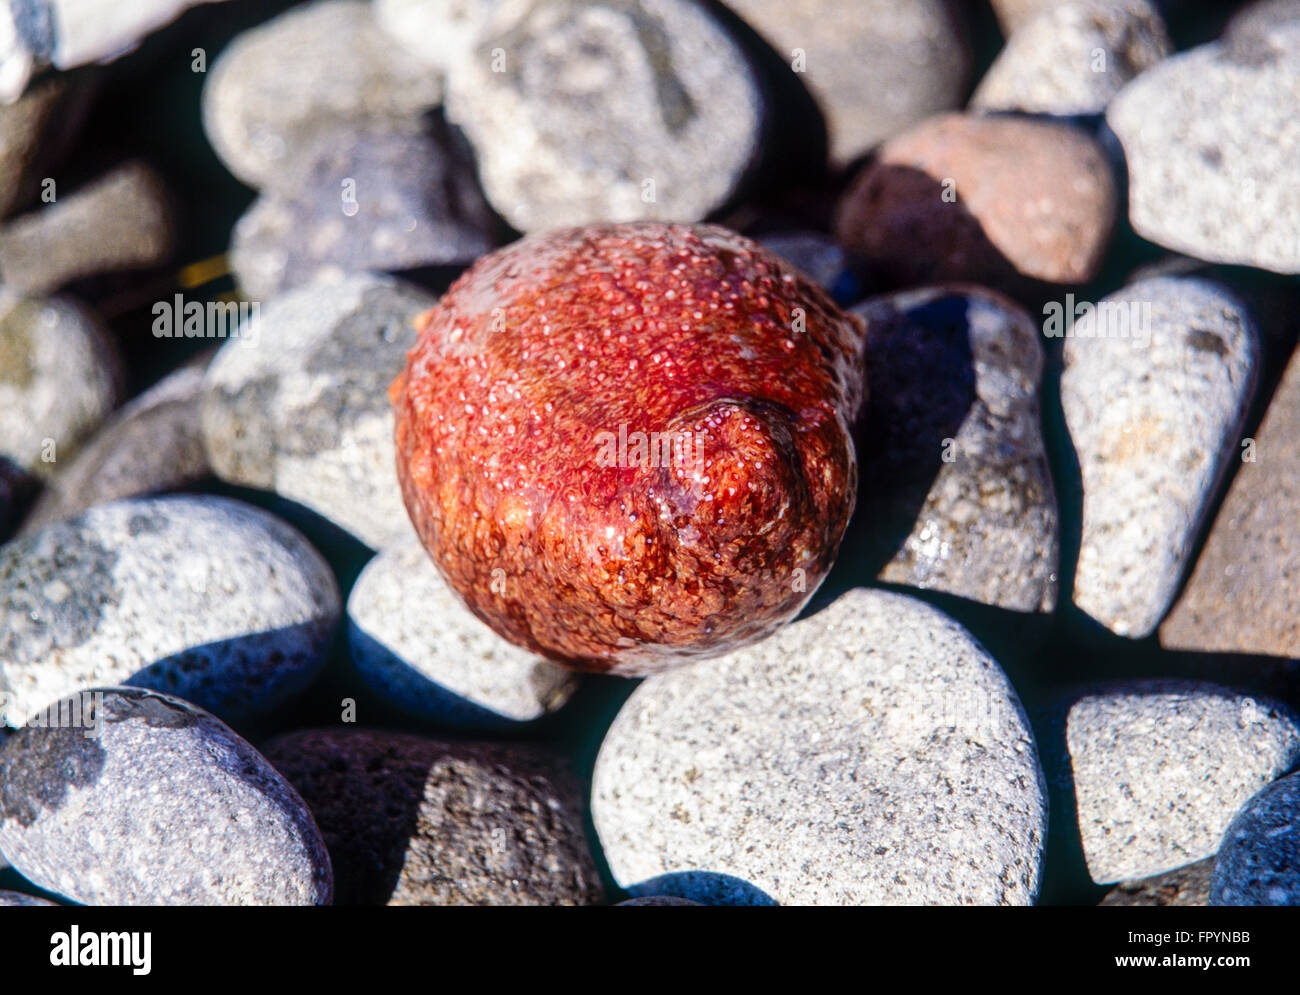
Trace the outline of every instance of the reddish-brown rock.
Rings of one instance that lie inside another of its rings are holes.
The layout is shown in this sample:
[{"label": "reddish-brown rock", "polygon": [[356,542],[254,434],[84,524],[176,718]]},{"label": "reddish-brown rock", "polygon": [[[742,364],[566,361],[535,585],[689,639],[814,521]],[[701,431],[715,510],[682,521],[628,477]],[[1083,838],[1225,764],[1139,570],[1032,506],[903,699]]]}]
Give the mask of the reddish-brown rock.
[{"label": "reddish-brown rock", "polygon": [[840,311],[824,292],[764,248],[723,228],[645,223],[564,230],[531,237],[481,259],[420,322],[420,339],[390,392],[397,418],[398,471],[411,519],[438,567],[475,613],[509,640],[581,669],[639,675],[755,641],[794,617],[828,571],[853,507],[857,464],[849,428],[863,397],[861,323]]},{"label": "reddish-brown rock", "polygon": [[1117,207],[1114,179],[1100,145],[1084,131],[1063,124],[1006,117],[948,114],[934,117],[884,144],[878,158],[856,179],[837,207],[836,233],[841,243],[902,283],[931,283],[968,280],[1014,289],[1028,280],[1062,284],[1085,282],[1095,276],[1114,225]]}]

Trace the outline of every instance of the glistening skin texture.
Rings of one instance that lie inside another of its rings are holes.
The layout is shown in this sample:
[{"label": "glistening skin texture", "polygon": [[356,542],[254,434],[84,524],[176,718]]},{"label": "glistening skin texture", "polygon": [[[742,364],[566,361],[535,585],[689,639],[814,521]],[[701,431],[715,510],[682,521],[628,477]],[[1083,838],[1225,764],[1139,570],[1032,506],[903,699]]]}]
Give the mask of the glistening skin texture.
[{"label": "glistening skin texture", "polygon": [[839,310],[825,293],[764,248],[719,226],[642,223],[564,230],[527,238],[482,259],[420,321],[420,338],[390,393],[396,412],[398,472],[411,520],[438,567],[476,615],[515,643],[581,669],[635,675],[722,652],[758,640],[794,617],[827,573],[855,502],[856,459],[849,427],[863,400],[862,324]]}]

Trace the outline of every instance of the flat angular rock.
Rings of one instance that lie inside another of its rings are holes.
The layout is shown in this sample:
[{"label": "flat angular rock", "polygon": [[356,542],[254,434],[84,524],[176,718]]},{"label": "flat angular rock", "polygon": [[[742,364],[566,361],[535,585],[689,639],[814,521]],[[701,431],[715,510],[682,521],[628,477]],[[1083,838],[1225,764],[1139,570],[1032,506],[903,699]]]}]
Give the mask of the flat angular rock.
[{"label": "flat angular rock", "polygon": [[0,226],[0,280],[14,290],[30,295],[45,294],[82,277],[159,265],[168,259],[174,239],[173,221],[168,197],[155,173],[141,162],[128,162],[90,184],[34,212],[15,218]]},{"label": "flat angular rock", "polygon": [[902,283],[931,283],[966,280],[1015,289],[1025,282],[1082,283],[1095,276],[1116,218],[1116,190],[1110,167],[1100,144],[1085,131],[1060,123],[993,116],[946,114],[934,117],[887,141],[876,158],[855,180],[838,204],[835,224],[838,241]]},{"label": "flat angular rock", "polygon": [[681,0],[623,0],[610,4],[592,4],[577,0],[554,0],[545,4],[504,3],[478,34],[473,54],[459,61],[448,78],[447,116],[463,128],[478,156],[480,176],[491,205],[515,228],[524,232],[603,221],[700,220],[730,198],[757,154],[764,111],[759,86],[739,47],[703,6]]},{"label": "flat angular rock", "polygon": [[265,192],[235,226],[230,254],[232,270],[248,297],[265,301],[285,289],[300,286],[320,277],[370,270],[397,270],[436,265],[467,264],[493,247],[493,215],[476,183],[472,158],[442,125],[432,131],[420,121],[380,121],[336,126],[303,140],[299,151],[275,182],[277,192]]},{"label": "flat angular rock", "polygon": [[1122,145],[1129,172],[1129,216],[1136,233],[1167,248],[1210,261],[1254,266],[1280,273],[1300,273],[1300,174],[1293,167],[1300,154],[1300,119],[1293,111],[1300,102],[1300,30],[1266,18],[1245,18],[1220,41],[1170,57],[1126,86],[1110,105],[1106,119]]},{"label": "flat angular rock", "polygon": [[376,549],[413,534],[396,479],[393,417],[386,392],[416,340],[413,319],[433,304],[435,299],[412,287],[387,277],[359,273],[334,282],[317,282],[286,293],[260,311],[250,335],[226,342],[207,372],[201,419],[205,446],[213,471],[229,482],[269,490],[309,507]]},{"label": "flat angular rock", "polygon": [[858,447],[859,475],[858,519],[867,526],[852,531],[850,542],[862,541],[850,555],[864,558],[882,581],[940,591],[1018,611],[1052,611],[1058,585],[1059,525],[1055,494],[1042,438],[1038,395],[1044,359],[1038,328],[1020,307],[1000,294],[968,286],[921,289],[873,298],[852,309],[867,321],[867,405]]},{"label": "flat angular rock", "polygon": [[1044,9],[1015,30],[970,99],[973,107],[986,110],[1003,110],[1067,116],[1099,114],[1126,83],[1171,53],[1172,46],[1160,14],[1149,0],[1068,0]]},{"label": "flat angular rock", "polygon": [[727,5],[759,32],[813,93],[827,120],[833,158],[843,162],[869,151],[873,146],[936,112],[958,108],[964,100],[972,59],[958,7],[943,0],[916,0],[902,4],[894,0],[731,0]]},{"label": "flat angular rock", "polygon": [[1242,460],[1184,590],[1159,631],[1161,644],[1172,649],[1257,654],[1300,659],[1300,541],[1296,524],[1300,514],[1300,358],[1299,351],[1291,359],[1248,453],[1254,461]]},{"label": "flat angular rock", "polygon": [[180,368],[118,411],[77,455],[48,482],[21,527],[26,535],[54,522],[70,518],[98,504],[174,488],[198,481],[209,472],[199,429],[199,405],[205,361]]},{"label": "flat angular rock", "polygon": [[26,727],[9,740],[0,756],[0,844],[21,874],[43,889],[89,905],[295,905],[330,904],[333,876],[324,842],[303,801],[289,784],[248,744],[213,716],[177,698],[135,688],[104,688],[79,727]]},{"label": "flat angular rock", "polygon": [[1065,730],[1078,826],[1090,875],[1098,884],[1155,876],[1215,854],[1234,815],[1251,796],[1300,759],[1300,717],[1286,705],[1206,683],[1169,680],[1108,685],[1080,693],[1068,707]]},{"label": "flat angular rock", "polygon": [[1247,803],[1228,828],[1214,865],[1210,904],[1218,906],[1243,906],[1247,905],[1300,906],[1300,774],[1292,774],[1268,786]]},{"label": "flat angular rock", "polygon": [[0,687],[10,694],[4,719],[16,727],[48,703],[87,686],[124,683],[174,693],[234,722],[265,714],[304,690],[319,672],[340,612],[338,586],[324,561],[299,533],[263,511],[220,497],[173,496],[119,501],[97,507],[0,547]]},{"label": "flat angular rock", "polygon": [[549,753],[527,745],[448,743],[399,733],[337,729],[291,733],[266,744],[265,755],[303,795],[318,821],[334,862],[338,904],[441,905],[583,905],[599,903],[603,889],[582,828],[581,808],[576,786],[568,772]]},{"label": "flat angular rock", "polygon": [[1045,789],[1030,728],[1014,691],[996,663],[964,629],[937,610],[902,595],[856,588],[818,613],[747,649],[646,679],[627,701],[602,743],[593,781],[593,820],[610,869],[619,886],[637,895],[674,895],[710,904],[1030,904],[1037,894],[1046,824]]},{"label": "flat angular rock", "polygon": [[231,172],[252,187],[272,186],[281,170],[289,163],[308,133],[322,123],[417,117],[442,99],[441,75],[404,49],[376,26],[370,4],[361,0],[321,0],[299,6],[236,37],[212,66],[203,93],[203,123],[210,142]]},{"label": "flat angular rock", "polygon": [[354,667],[370,689],[395,707],[429,722],[463,729],[491,731],[520,726],[558,709],[569,699],[579,682],[579,675],[505,641],[472,614],[442,578],[424,548],[413,538],[379,554],[358,577],[348,601],[349,640]]},{"label": "flat angular rock", "polygon": [[1074,585],[1074,603],[1113,633],[1140,639],[1154,632],[1172,602],[1221,476],[1238,456],[1238,435],[1257,380],[1259,344],[1254,322],[1234,296],[1216,284],[1194,278],[1159,277],[1134,283],[1107,297],[1070,328],[1057,330],[1066,335],[1060,400],[1079,463],[1083,490],[1082,538]]},{"label": "flat angular rock", "polygon": [[27,480],[52,477],[62,461],[67,461],[116,406],[123,390],[120,363],[114,344],[88,312],[72,301],[20,297],[0,287],[0,478],[6,478],[11,489],[21,489]]}]

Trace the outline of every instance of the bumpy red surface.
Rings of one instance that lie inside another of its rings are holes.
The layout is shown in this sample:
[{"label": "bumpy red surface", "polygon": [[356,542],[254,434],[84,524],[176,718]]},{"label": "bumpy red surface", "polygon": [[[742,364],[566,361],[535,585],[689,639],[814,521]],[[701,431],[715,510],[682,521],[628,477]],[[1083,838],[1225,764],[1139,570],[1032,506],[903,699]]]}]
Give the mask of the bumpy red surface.
[{"label": "bumpy red surface", "polygon": [[638,675],[756,641],[795,616],[828,571],[853,507],[857,468],[849,427],[863,399],[862,328],[816,287],[759,245],[717,226],[644,223],[590,227],[531,236],[482,259],[420,321],[419,341],[389,392],[397,415],[398,474],[414,525],[441,572],[479,617],[511,641],[581,669]]}]

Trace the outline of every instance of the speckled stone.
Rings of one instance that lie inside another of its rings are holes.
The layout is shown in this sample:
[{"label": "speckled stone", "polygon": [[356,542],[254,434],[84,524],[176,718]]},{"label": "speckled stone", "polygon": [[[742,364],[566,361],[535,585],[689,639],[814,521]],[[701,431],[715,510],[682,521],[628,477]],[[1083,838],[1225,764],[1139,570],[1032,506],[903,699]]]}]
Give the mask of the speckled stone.
[{"label": "speckled stone", "polygon": [[1068,0],[1039,12],[1016,30],[977,87],[970,104],[975,108],[1059,115],[1098,115],[1126,83],[1171,53],[1172,46],[1162,19],[1150,0]]},{"label": "speckled stone", "polygon": [[143,163],[132,161],[116,168],[103,177],[41,209],[8,221],[0,229],[0,279],[13,290],[31,295],[48,293],[79,278],[105,273],[156,266],[168,259],[174,239],[173,221],[167,195],[158,176]]},{"label": "speckled stone", "polygon": [[[1254,439],[1253,461],[1239,461],[1230,489],[1181,596],[1159,630],[1161,645],[1174,649],[1257,654],[1300,659],[1300,537],[1296,531],[1300,513],[1300,369],[1299,351],[1289,363]],[[1247,452],[1241,448],[1234,463]]]},{"label": "speckled stone", "polygon": [[303,801],[288,783],[248,744],[213,716],[176,698],[138,689],[106,688],[89,727],[26,727],[4,745],[0,784],[0,844],[18,871],[39,887],[86,905],[283,905],[330,904],[333,878],[324,842]]},{"label": "speckled stone", "polygon": [[441,577],[423,546],[413,537],[373,558],[357,579],[348,601],[349,641],[354,667],[367,686],[391,705],[428,722],[468,730],[497,731],[533,721],[563,706],[577,687],[580,675],[505,641],[471,613]]},{"label": "speckled stone", "polygon": [[84,448],[47,483],[34,507],[22,523],[22,533],[27,535],[56,521],[70,518],[100,503],[176,488],[197,481],[209,472],[199,429],[199,400],[205,360],[178,369],[114,414]]},{"label": "speckled stone", "polygon": [[434,303],[433,297],[388,277],[360,274],[329,282],[318,282],[287,293],[265,307],[253,321],[252,335],[227,341],[208,370],[202,407],[202,432],[213,471],[229,482],[273,491],[313,509],[376,550],[412,534],[396,476],[393,417],[386,392],[416,340],[413,319]]},{"label": "speckled stone", "polygon": [[276,191],[264,193],[235,225],[230,253],[232,271],[249,298],[265,301],[285,289],[307,284],[317,277],[372,270],[396,270],[435,265],[466,264],[492,248],[494,218],[479,189],[469,153],[440,123],[433,131],[418,120],[338,124],[303,138],[300,149],[272,183]]},{"label": "speckled stone", "polygon": [[6,890],[0,890],[0,907],[56,907],[58,903],[34,896],[18,892]]},{"label": "speckled stone", "polygon": [[[1256,383],[1259,345],[1254,323],[1233,294],[1202,279],[1165,277],[1132,283],[1099,303],[1137,310],[1090,312],[1066,332],[1060,400],[1079,464],[1083,490],[1082,533],[1073,597],[1079,607],[1114,633],[1141,639],[1154,631],[1172,602],[1220,478],[1237,454],[1237,438]],[[1128,314],[1128,335],[1120,337],[1114,315]]]},{"label": "speckled stone", "polygon": [[1271,906],[1300,906],[1300,774],[1293,774],[1268,786],[1248,802],[1228,828],[1215,862],[1211,885],[1211,904],[1218,906],[1266,905]]},{"label": "speckled stone", "polygon": [[1084,283],[1096,274],[1115,221],[1117,208],[1114,178],[1102,147],[1088,132],[1061,123],[996,116],[945,114],[931,118],[885,143],[876,159],[854,180],[837,207],[835,226],[840,243],[898,281],[912,284],[965,280],[1015,289],[1025,282]]},{"label": "speckled stone", "polygon": [[1055,494],[1042,438],[1039,397],[1044,357],[1038,329],[1025,311],[1002,295],[973,286],[914,290],[874,298],[852,309],[867,321],[867,407],[858,446],[859,488],[857,518],[869,527],[852,531],[850,542],[863,542],[852,555],[865,556],[882,581],[951,593],[975,601],[1019,611],[1052,611],[1058,585],[1059,525]]},{"label": "speckled stone", "polygon": [[1107,110],[1107,121],[1122,145],[1129,171],[1129,216],[1135,231],[1152,242],[1205,260],[1254,266],[1282,273],[1300,273],[1300,173],[1293,167],[1300,155],[1300,42],[1298,25],[1255,17],[1242,19],[1218,42],[1176,55],[1143,74],[1123,89]]},{"label": "speckled stone", "polygon": [[210,143],[232,173],[253,188],[271,183],[293,157],[306,133],[324,122],[348,123],[377,118],[414,118],[442,100],[441,75],[401,47],[376,25],[370,4],[361,0],[319,0],[292,9],[238,36],[221,54],[211,69],[203,93],[203,123]]},{"label": "speckled stone", "polygon": [[1107,883],[1154,876],[1215,854],[1234,814],[1258,790],[1300,760],[1300,717],[1282,703],[1199,682],[1146,680],[1103,686],[1076,694],[1068,707],[1065,735],[1078,827],[1089,872],[1095,883]]},{"label": "speckled stone", "polygon": [[11,486],[21,486],[26,478],[51,478],[61,462],[70,459],[89,434],[108,416],[120,398],[122,377],[115,347],[93,318],[80,306],[62,299],[26,299],[0,289],[0,461],[8,464],[6,475]]},{"label": "speckled stone", "polygon": [[759,86],[739,47],[703,6],[683,0],[618,0],[597,5],[579,0],[552,0],[546,3],[504,3],[479,33],[473,54],[458,62],[448,78],[447,117],[462,127],[476,150],[482,183],[492,205],[512,226],[524,232],[604,221],[661,220],[694,221],[724,204],[756,157],[764,111]]},{"label": "speckled stone", "polygon": [[745,650],[648,678],[632,693],[600,748],[593,781],[593,822],[615,881],[634,895],[672,894],[711,904],[1030,904],[1038,892],[1046,820],[1045,789],[1032,734],[1014,691],[996,663],[962,627],[938,611],[904,595],[856,588],[818,613]]},{"label": "speckled stone", "polygon": [[1149,878],[1121,883],[1111,890],[1099,904],[1103,906],[1164,906],[1203,907],[1209,904],[1210,881],[1214,861],[1210,857],[1178,869]]},{"label": "speckled stone", "polygon": [[338,586],[323,559],[295,530],[262,511],[221,497],[173,496],[118,501],[0,546],[0,688],[9,692],[8,724],[19,725],[41,707],[82,687],[123,682],[176,694],[234,722],[267,713],[305,689],[319,671],[340,613]]},{"label": "speckled stone", "polygon": [[526,745],[447,743],[399,733],[339,729],[291,733],[266,744],[265,755],[303,795],[315,815],[334,861],[338,904],[441,905],[597,905],[603,890],[582,828],[581,805],[575,782],[558,761],[538,748]]},{"label": "speckled stone", "polygon": [[871,149],[874,145],[937,112],[962,106],[971,69],[971,54],[957,6],[942,0],[792,0],[731,0],[726,4],[766,38],[781,59],[791,66],[816,98],[827,120],[833,158],[845,162]]},{"label": "speckled stone", "polygon": [[420,58],[431,67],[442,73],[450,72],[459,61],[473,55],[478,34],[505,0],[441,0],[433,4],[425,0],[373,0],[376,23],[398,44]]},{"label": "speckled stone", "polygon": [[698,907],[701,903],[673,896],[648,896],[646,897],[630,899],[617,903],[617,907]]}]

